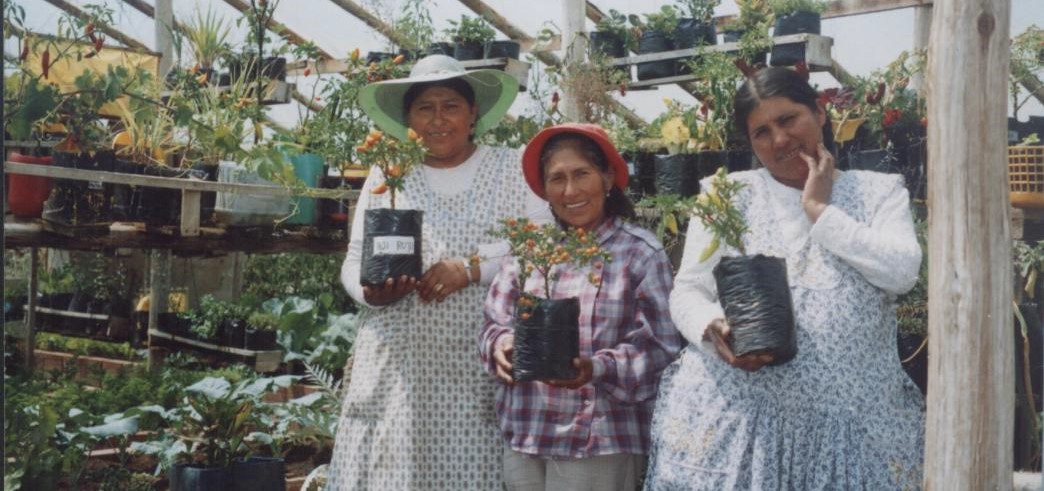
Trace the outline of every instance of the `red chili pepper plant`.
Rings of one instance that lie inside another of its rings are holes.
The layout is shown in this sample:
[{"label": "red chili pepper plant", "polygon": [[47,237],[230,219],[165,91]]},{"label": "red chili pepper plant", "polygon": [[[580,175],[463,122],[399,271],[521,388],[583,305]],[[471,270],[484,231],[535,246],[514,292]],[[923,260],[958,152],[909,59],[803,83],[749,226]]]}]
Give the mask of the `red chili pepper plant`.
[{"label": "red chili pepper plant", "polygon": [[422,138],[412,129],[408,129],[408,137],[407,141],[401,141],[386,135],[376,129],[372,129],[362,144],[356,148],[361,163],[375,167],[380,170],[384,178],[383,182],[372,188],[371,193],[376,194],[390,193],[390,207],[394,210],[396,193],[403,187],[407,173],[417,164],[422,161],[427,151]]}]

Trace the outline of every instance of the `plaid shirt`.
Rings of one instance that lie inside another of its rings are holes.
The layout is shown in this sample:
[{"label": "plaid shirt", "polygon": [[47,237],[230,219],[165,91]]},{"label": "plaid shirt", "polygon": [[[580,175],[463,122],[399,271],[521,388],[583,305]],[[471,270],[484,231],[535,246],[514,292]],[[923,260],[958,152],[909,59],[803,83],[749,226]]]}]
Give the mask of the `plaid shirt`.
[{"label": "plaid shirt", "polygon": [[[579,336],[581,357],[591,357],[594,369],[594,379],[579,389],[556,388],[540,382],[523,382],[499,385],[496,404],[502,435],[511,447],[518,452],[545,457],[583,458],[611,454],[644,454],[648,452],[650,417],[661,371],[671,363],[683,345],[683,339],[671,321],[668,302],[673,280],[669,261],[661,245],[650,232],[618,219],[608,219],[596,230],[600,245],[612,255],[603,268],[601,286],[596,286],[587,279],[593,268],[557,267],[559,276],[551,294],[553,298],[578,297],[580,302]],[[506,261],[504,267],[494,280],[485,304],[485,324],[480,337],[480,353],[486,370],[495,376],[493,348],[500,335],[513,333],[513,315],[519,292],[516,286],[518,267],[516,261]],[[526,285],[529,291],[542,297],[542,279],[536,271]]]}]

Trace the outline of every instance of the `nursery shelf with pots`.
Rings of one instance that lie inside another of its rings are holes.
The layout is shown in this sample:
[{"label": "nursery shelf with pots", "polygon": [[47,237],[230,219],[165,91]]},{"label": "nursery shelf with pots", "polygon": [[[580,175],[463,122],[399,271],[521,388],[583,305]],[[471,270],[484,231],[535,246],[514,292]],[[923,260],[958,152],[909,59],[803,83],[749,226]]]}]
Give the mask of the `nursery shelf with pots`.
[{"label": "nursery shelf with pots", "polygon": [[[277,80],[269,80],[264,89],[262,100],[262,104],[266,105],[285,104],[289,103],[293,98],[293,94],[296,89],[296,84]],[[231,87],[225,86],[211,86],[206,88],[219,93],[229,91]],[[166,91],[161,93],[161,97],[169,97],[172,92]]]},{"label": "nursery shelf with pots", "polygon": [[[110,246],[161,248],[185,250],[252,250],[250,242],[263,249],[274,244],[264,245],[265,240],[243,241],[243,236],[231,229],[200,227],[200,209],[202,192],[209,192],[276,197],[294,196],[294,191],[280,186],[215,182],[189,178],[173,178],[67,168],[33,164],[5,162],[5,172],[13,174],[158,188],[179,190],[181,194],[180,222],[175,226],[153,229],[170,236],[128,233],[138,230],[133,224],[120,227],[108,226],[103,230],[90,230],[91,234],[103,237],[82,239],[87,243],[82,247],[77,247],[60,241],[71,237],[75,239],[80,235],[76,228],[44,223],[35,228],[33,223],[11,225],[5,223],[5,230],[10,233],[8,240],[15,240],[13,246],[51,246],[69,248],[89,248]],[[359,191],[346,189],[330,190],[314,190],[308,192],[318,192],[324,198],[347,200],[351,203],[357,200]],[[345,238],[324,241],[308,235],[315,244],[297,243],[296,247],[307,249],[343,248],[346,242]],[[42,232],[50,232],[59,243],[50,243]],[[296,245],[292,243],[282,245],[270,252],[277,252]]]},{"label": "nursery shelf with pots", "polygon": [[[831,69],[833,64],[831,52],[833,43],[833,38],[808,33],[775,37],[772,41],[774,45],[803,45],[805,49],[805,62],[811,71],[825,71]],[[629,66],[637,63],[674,60],[685,60],[704,51],[713,51],[734,52],[739,50],[739,42],[730,42],[699,48],[690,48],[612,59],[611,64],[615,66]],[[628,90],[651,89],[660,85],[681,83],[696,80],[696,75],[686,74],[627,83]]]},{"label": "nursery shelf with pots", "polygon": [[[519,82],[520,91],[525,91],[529,76],[530,63],[507,57],[460,61],[466,70],[489,69],[494,69],[503,71],[514,78]],[[306,69],[311,73],[342,73],[348,70],[348,60],[321,60],[317,62],[313,60],[306,60],[287,62],[287,75],[303,75]]]},{"label": "nursery shelf with pots", "polygon": [[151,346],[165,346],[175,348],[187,348],[196,349],[231,357],[243,361],[251,366],[258,372],[271,372],[277,370],[283,359],[283,352],[279,350],[258,351],[219,345],[195,339],[179,336],[151,328],[148,332]]}]

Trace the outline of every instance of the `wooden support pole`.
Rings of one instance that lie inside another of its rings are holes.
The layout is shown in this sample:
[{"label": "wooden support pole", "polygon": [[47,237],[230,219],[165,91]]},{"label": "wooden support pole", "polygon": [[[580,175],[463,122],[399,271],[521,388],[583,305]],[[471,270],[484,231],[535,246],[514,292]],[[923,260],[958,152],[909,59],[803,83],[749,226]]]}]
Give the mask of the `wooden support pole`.
[{"label": "wooden support pole", "polygon": [[[586,41],[585,16],[585,0],[566,0],[562,1],[564,25],[563,34],[563,40],[566,51],[565,58],[566,74],[571,70],[567,67],[577,66],[585,62]],[[580,122],[581,114],[580,104],[575,96],[566,92],[563,102],[563,115],[568,122]]]},{"label": "wooden support pole", "polygon": [[351,0],[331,0],[333,3],[362,21],[375,30],[389,39],[395,44],[402,47],[409,48],[422,49],[428,47],[423,47],[413,46],[413,42],[399,34],[395,29],[367,11],[366,9]]},{"label": "wooden support pole", "polygon": [[1006,157],[1006,98],[1009,67],[1010,0],[936,0],[930,37],[927,74],[928,98],[929,316],[929,356],[924,483],[925,490],[1011,490],[1014,384],[1011,242]]},{"label": "wooden support pole", "polygon": [[[151,51],[146,45],[126,35],[109,25],[96,21],[96,29],[101,32],[129,47],[145,51]],[[74,16],[83,19],[91,18],[88,14],[79,8],[64,0],[44,0],[48,3]]]},{"label": "wooden support pole", "polygon": [[[151,18],[155,19],[156,13],[155,9],[148,3],[142,0],[121,0],[125,3],[133,7],[140,12]],[[183,33],[186,31],[186,26],[172,17],[174,26],[177,31]]]},{"label": "wooden support pole", "polygon": [[155,22],[154,22],[156,50],[161,53],[158,76],[160,79],[164,79],[169,71],[173,68],[175,56],[173,45],[174,29],[174,18],[173,13],[172,0],[156,0]]},{"label": "wooden support pole", "polygon": [[34,367],[35,349],[35,330],[37,314],[36,310],[38,286],[39,278],[38,274],[39,260],[37,246],[30,248],[30,265],[28,287],[27,310],[25,318],[25,351],[24,355],[27,373],[31,373]]},{"label": "wooden support pole", "polygon": [[[148,331],[159,330],[159,314],[167,312],[169,299],[171,264],[171,251],[167,249],[153,249],[150,254],[149,265],[150,300],[148,318]],[[161,367],[163,355],[166,349],[153,347],[150,338],[148,354],[148,365],[151,371]]]},{"label": "wooden support pole", "polygon": [[[914,7],[914,50],[919,51],[927,49],[929,45],[931,24],[933,12],[932,5]],[[919,94],[924,95],[924,73],[919,71],[912,76],[910,87]]]}]

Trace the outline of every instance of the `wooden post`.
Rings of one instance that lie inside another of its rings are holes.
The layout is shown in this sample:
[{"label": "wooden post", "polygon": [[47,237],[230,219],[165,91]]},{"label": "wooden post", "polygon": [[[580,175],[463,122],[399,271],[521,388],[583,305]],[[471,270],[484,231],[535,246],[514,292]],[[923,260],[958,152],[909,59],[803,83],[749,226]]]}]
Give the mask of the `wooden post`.
[{"label": "wooden post", "polygon": [[34,367],[35,335],[35,327],[37,314],[36,309],[37,303],[38,281],[38,269],[39,265],[38,248],[32,247],[30,250],[30,265],[28,287],[27,310],[25,318],[25,354],[26,372],[31,373]]},{"label": "wooden post", "polygon": [[175,27],[172,4],[172,0],[156,0],[154,30],[155,28],[155,39],[156,51],[161,53],[158,76],[162,80],[174,65],[175,56],[173,45],[173,35]]},{"label": "wooden post", "polygon": [[[914,7],[914,50],[920,51],[928,48],[930,37],[931,21],[933,13],[932,4]],[[915,73],[911,80],[910,87],[923,96],[924,92],[924,73]]]},{"label": "wooden post", "polygon": [[[563,41],[566,51],[564,65],[564,75],[569,76],[572,68],[585,62],[586,42],[585,14],[586,6],[586,0],[566,0],[562,2],[564,23],[563,34]],[[563,100],[563,113],[567,121],[576,122],[580,120],[581,112],[577,99],[573,94],[565,93]]]},{"label": "wooden post", "polygon": [[[149,262],[150,294],[148,325],[149,331],[157,329],[159,324],[158,315],[168,310],[170,279],[171,251],[167,249],[152,249]],[[161,367],[164,348],[153,347],[151,340],[151,335],[149,335],[148,365],[150,370]]]},{"label": "wooden post", "polygon": [[1009,68],[1009,32],[1010,0],[937,0],[934,7],[928,57],[928,195],[929,217],[929,381],[927,404],[924,485],[925,490],[1010,490],[1012,486],[1012,438],[1014,399],[1011,248],[1006,159],[1006,99]]}]

